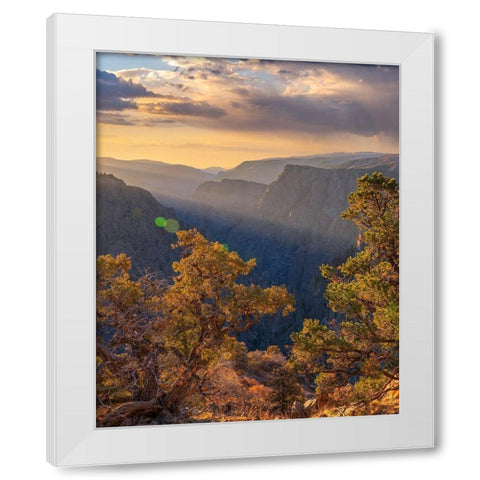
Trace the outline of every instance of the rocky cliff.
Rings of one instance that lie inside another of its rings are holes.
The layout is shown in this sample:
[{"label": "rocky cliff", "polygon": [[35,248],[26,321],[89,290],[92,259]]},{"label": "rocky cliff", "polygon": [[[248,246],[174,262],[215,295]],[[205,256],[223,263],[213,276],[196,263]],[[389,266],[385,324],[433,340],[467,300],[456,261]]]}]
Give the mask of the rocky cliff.
[{"label": "rocky cliff", "polygon": [[[257,266],[247,280],[267,286],[275,284],[285,284],[296,297],[296,312],[285,319],[281,317],[256,326],[242,337],[253,348],[264,348],[272,343],[282,346],[290,341],[289,336],[291,332],[300,328],[305,318],[329,319],[331,314],[323,297],[326,281],[320,276],[319,266],[324,263],[340,263],[356,251],[359,231],[352,222],[341,219],[340,215],[348,205],[347,197],[356,187],[356,180],[365,173],[381,170],[387,175],[398,177],[398,163],[396,168],[388,164],[372,169],[357,168],[325,169],[287,164],[277,180],[267,187],[254,203],[247,193],[255,189],[250,182],[236,183],[235,195],[242,207],[233,212],[231,205],[232,190],[226,187],[231,184],[223,180],[213,196],[210,184],[204,187],[210,194],[208,204],[178,205],[177,215],[196,227],[209,239],[228,244],[229,248],[238,252],[245,259],[256,258]],[[203,186],[196,190],[203,191]]]},{"label": "rocky cliff", "polygon": [[398,154],[388,154],[368,152],[346,153],[339,152],[319,155],[286,157],[246,161],[234,168],[218,174],[214,180],[221,181],[224,179],[239,179],[267,184],[271,183],[277,179],[287,165],[296,165],[307,166],[326,169],[347,169],[351,168],[358,169],[382,168],[394,171],[398,168]]},{"label": "rocky cliff", "polygon": [[137,276],[145,267],[166,277],[172,275],[171,263],[177,259],[178,253],[171,248],[171,244],[176,241],[176,236],[156,226],[155,221],[156,217],[176,218],[174,212],[158,203],[148,191],[137,187],[127,186],[123,181],[116,178],[112,175],[97,174],[97,226],[96,230],[97,250],[97,255],[107,254],[116,255],[123,252],[132,259],[132,273]]},{"label": "rocky cliff", "polygon": [[356,180],[365,173],[376,171],[398,178],[398,159],[377,156],[372,169],[373,159],[366,158],[364,163],[355,163],[344,168],[321,168],[287,164],[274,182],[268,185],[240,180],[209,181],[199,186],[189,200],[172,198],[170,209],[159,203],[145,190],[128,186],[123,182],[109,175],[98,175],[97,180],[97,210],[98,214],[97,241],[98,253],[125,253],[132,257],[136,273],[147,266],[168,279],[172,274],[170,266],[177,253],[170,248],[176,237],[155,226],[154,219],[159,216],[178,219],[182,228],[195,227],[210,240],[227,244],[230,250],[237,251],[243,259],[256,258],[257,266],[245,280],[267,286],[284,284],[296,297],[296,311],[286,318],[280,316],[259,323],[241,337],[250,347],[263,349],[272,344],[283,345],[290,343],[290,332],[300,329],[305,318],[316,318],[322,321],[330,320],[332,313],[327,307],[323,294],[327,283],[320,275],[319,266],[324,263],[339,264],[356,251],[358,232],[354,224],[339,217],[348,204],[347,196],[356,189]]},{"label": "rocky cliff", "polygon": [[206,206],[220,207],[224,210],[235,212],[241,212],[247,209],[253,209],[260,198],[266,191],[268,185],[242,180],[232,180],[226,179],[219,182],[211,181],[204,183],[199,186],[191,197],[194,202],[202,204]]}]

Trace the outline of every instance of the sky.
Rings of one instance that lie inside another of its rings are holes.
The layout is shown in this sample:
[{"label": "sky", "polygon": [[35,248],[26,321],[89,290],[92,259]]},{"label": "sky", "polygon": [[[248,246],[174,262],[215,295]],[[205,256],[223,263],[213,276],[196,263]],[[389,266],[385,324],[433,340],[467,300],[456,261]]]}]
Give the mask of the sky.
[{"label": "sky", "polygon": [[147,159],[202,168],[216,166],[231,168],[246,160],[337,152],[372,151],[390,153],[398,153],[399,123],[399,71],[397,66],[389,66],[245,59],[208,58],[108,53],[97,53],[97,156],[107,156],[125,160]]}]

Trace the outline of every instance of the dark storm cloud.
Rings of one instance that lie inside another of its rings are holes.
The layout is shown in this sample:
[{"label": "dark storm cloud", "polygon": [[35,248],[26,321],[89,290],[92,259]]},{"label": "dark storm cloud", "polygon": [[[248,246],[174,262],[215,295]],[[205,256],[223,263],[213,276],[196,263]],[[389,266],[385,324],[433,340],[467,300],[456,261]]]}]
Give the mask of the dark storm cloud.
[{"label": "dark storm cloud", "polygon": [[280,129],[310,132],[342,132],[370,136],[383,132],[389,134],[394,134],[398,129],[398,112],[389,110],[383,113],[381,106],[375,106],[355,100],[349,100],[342,96],[323,96],[298,95],[294,96],[276,96],[255,98],[250,103],[256,112],[251,126],[263,129]]},{"label": "dark storm cloud", "polygon": [[[216,124],[221,129],[228,128],[246,130],[301,132],[319,135],[326,134],[345,133],[368,137],[381,134],[397,139],[399,134],[399,70],[397,66],[381,66],[375,65],[269,61],[265,60],[250,64],[244,61],[239,67],[244,72],[250,68],[254,69],[251,75],[243,75],[241,83],[229,90],[240,98],[230,101],[230,106],[238,111],[240,106],[243,110],[241,116],[233,112]],[[317,83],[317,94],[311,91],[312,80]],[[297,93],[287,90],[291,84]],[[256,83],[256,79],[264,79],[264,83]],[[268,89],[263,87],[268,84],[272,86]],[[300,91],[303,84],[305,91]]]},{"label": "dark storm cloud", "polygon": [[120,111],[127,109],[137,109],[138,107],[135,98],[152,97],[159,97],[159,95],[146,89],[142,84],[135,83],[130,79],[128,81],[111,73],[96,69],[96,75],[97,97],[97,110]]},{"label": "dark storm cloud", "polygon": [[150,113],[164,115],[170,115],[189,116],[211,118],[218,118],[226,115],[226,111],[219,107],[214,106],[206,102],[182,101],[177,102],[166,102],[150,104],[147,108]]}]

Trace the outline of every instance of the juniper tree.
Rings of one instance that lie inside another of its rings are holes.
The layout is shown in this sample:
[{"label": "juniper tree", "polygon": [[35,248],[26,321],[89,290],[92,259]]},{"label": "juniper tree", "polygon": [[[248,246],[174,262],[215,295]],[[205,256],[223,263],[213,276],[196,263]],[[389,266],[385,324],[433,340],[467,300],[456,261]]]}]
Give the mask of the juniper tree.
[{"label": "juniper tree", "polygon": [[354,256],[350,257],[340,266],[321,265],[321,273],[329,282],[325,294],[329,306],[337,315],[329,325],[323,325],[317,320],[305,320],[302,331],[293,334],[292,362],[316,376],[317,392],[322,402],[328,406],[327,414],[377,414],[398,412],[399,370],[399,194],[397,180],[375,173],[358,178],[356,191],[349,195],[349,207],[341,214],[342,218],[353,221],[359,229],[363,248]]},{"label": "juniper tree", "polygon": [[236,347],[234,335],[249,328],[263,317],[282,311],[285,316],[293,310],[294,299],[283,286],[262,287],[238,282],[239,277],[246,276],[255,267],[255,260],[243,261],[236,252],[230,252],[223,244],[207,241],[196,229],[177,232],[178,242],[172,247],[184,250],[181,259],[173,264],[173,284],[166,285],[148,274],[135,281],[129,277],[130,261],[124,254],[114,258],[109,255],[99,257],[97,263],[97,420],[99,426],[132,425],[141,417],[176,416],[194,395],[203,395],[202,386],[209,369],[224,351]]}]

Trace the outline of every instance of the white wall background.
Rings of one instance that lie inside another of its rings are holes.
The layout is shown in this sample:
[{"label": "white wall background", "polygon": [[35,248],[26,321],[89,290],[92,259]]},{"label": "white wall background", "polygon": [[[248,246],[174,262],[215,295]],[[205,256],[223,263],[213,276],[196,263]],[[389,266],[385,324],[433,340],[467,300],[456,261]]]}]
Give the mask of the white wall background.
[{"label": "white wall background", "polygon": [[[445,476],[470,479],[478,475],[479,401],[478,377],[480,322],[478,303],[480,297],[477,231],[479,217],[476,199],[479,189],[479,103],[478,19],[474,2],[466,0],[452,2],[409,0],[390,2],[383,0],[345,0],[325,2],[319,0],[271,1],[181,0],[166,2],[145,0],[105,2],[86,0],[11,1],[3,3],[1,14],[0,95],[1,148],[0,181],[2,231],[0,257],[1,280],[0,349],[1,356],[0,433],[3,445],[0,451],[0,475],[4,478],[116,478],[125,476],[212,479],[235,478],[382,478],[397,479]],[[45,462],[45,386],[45,114],[45,18],[53,12],[105,14],[176,18],[432,32],[436,34],[436,73],[437,303],[437,448],[429,451],[412,451],[178,464],[55,470]]]}]

